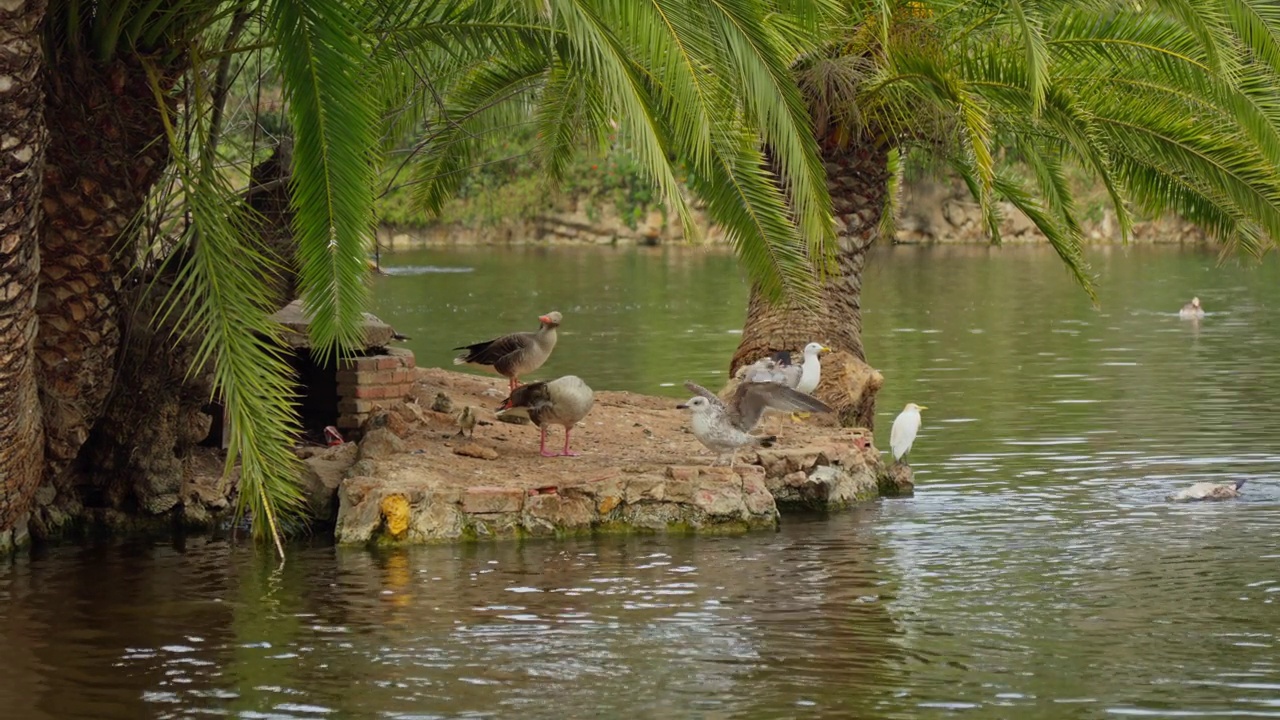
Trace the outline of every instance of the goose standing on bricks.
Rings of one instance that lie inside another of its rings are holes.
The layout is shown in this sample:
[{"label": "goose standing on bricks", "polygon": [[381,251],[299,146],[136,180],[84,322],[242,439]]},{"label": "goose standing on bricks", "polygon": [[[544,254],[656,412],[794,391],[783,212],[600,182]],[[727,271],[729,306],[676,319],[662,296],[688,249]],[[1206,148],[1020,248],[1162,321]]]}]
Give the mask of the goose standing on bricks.
[{"label": "goose standing on bricks", "polygon": [[753,382],[749,380],[740,384],[727,403],[705,388],[689,381],[684,386],[696,395],[676,408],[692,410],[692,432],[699,442],[717,454],[712,466],[726,454],[731,454],[729,464],[731,469],[736,461],[737,451],[743,447],[770,447],[777,438],[773,436],[757,436],[749,434],[755,427],[766,410],[791,411],[830,412],[831,408],[820,401],[776,382]]},{"label": "goose standing on bricks", "polygon": [[[577,376],[568,375],[549,382],[536,382],[516,388],[498,409],[499,415],[512,414],[523,414],[541,429],[540,454],[545,457],[566,456],[576,456],[580,454],[570,450],[570,434],[573,426],[587,415],[594,403],[594,391]],[[549,425],[562,425],[566,431],[562,452],[548,453],[545,446],[547,430]]]},{"label": "goose standing on bricks", "polygon": [[553,311],[539,318],[541,325],[537,332],[521,332],[509,334],[484,342],[452,348],[456,350],[467,350],[465,354],[457,356],[453,361],[455,365],[469,364],[492,367],[495,371],[509,379],[509,391],[514,391],[520,384],[519,375],[533,372],[543,365],[553,351],[557,341],[557,329],[561,323],[561,313]]},{"label": "goose standing on bricks", "polygon": [[922,421],[920,411],[928,408],[909,402],[895,420],[891,428],[890,447],[894,460],[899,461],[909,452],[921,426]]}]

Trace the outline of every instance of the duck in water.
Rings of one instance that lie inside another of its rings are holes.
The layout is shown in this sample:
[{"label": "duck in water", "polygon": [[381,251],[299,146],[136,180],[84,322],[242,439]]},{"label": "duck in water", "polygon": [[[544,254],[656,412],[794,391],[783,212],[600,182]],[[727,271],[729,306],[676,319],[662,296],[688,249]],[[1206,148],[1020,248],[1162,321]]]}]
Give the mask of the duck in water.
[{"label": "duck in water", "polygon": [[1208,500],[1212,501],[1239,498],[1241,487],[1245,484],[1246,479],[1241,479],[1232,484],[1220,484],[1204,482],[1196,483],[1189,487],[1172,494],[1169,499],[1176,502],[1204,501]]},{"label": "duck in water", "polygon": [[1198,297],[1193,297],[1191,301],[1183,306],[1179,312],[1180,319],[1199,319],[1204,317],[1205,313]]}]

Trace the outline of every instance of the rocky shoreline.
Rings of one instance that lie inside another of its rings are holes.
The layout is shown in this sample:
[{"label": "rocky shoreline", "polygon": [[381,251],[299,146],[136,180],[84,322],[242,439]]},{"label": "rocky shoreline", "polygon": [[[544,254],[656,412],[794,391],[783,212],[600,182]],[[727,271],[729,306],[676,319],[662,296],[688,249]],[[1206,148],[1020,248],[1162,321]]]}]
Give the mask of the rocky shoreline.
[{"label": "rocky shoreline", "polygon": [[836,511],[881,497],[911,494],[909,467],[886,469],[867,432],[815,421],[783,429],[776,447],[743,456],[734,468],[708,466],[711,458],[685,429],[687,420],[670,399],[618,392],[598,392],[596,406],[573,435],[585,452],[579,458],[544,458],[537,454],[537,430],[530,426],[497,422],[478,428],[475,438],[457,438],[452,411],[471,404],[483,420],[491,420],[501,380],[435,369],[420,370],[413,399],[377,411],[361,442],[312,451],[307,459],[307,491],[317,514],[331,513],[336,541],[341,544],[429,543],[627,533],[727,534],[774,528],[790,510]]},{"label": "rocky shoreline", "polygon": [[[413,227],[382,226],[378,232],[379,247],[391,251],[450,246],[595,245],[659,245],[685,242],[682,229],[657,210],[651,211],[632,228],[608,207],[589,207],[579,200],[562,209],[551,209],[536,216],[487,227],[435,224]],[[984,245],[990,243],[979,207],[962,184],[926,181],[909,184],[903,192],[893,243],[908,245]],[[1172,216],[1135,223],[1130,241],[1145,244],[1202,244],[1209,241],[1203,230],[1191,223]],[[1036,244],[1048,242],[1027,217],[1009,203],[1003,203],[1002,243],[1014,244]],[[1118,244],[1120,240],[1113,212],[1108,208],[1081,223],[1087,244]],[[724,236],[696,206],[694,215],[705,245],[727,245]],[[836,198],[836,211],[844,211]]]},{"label": "rocky shoreline", "polygon": [[[815,415],[802,424],[783,422],[774,447],[739,454],[736,467],[710,466],[712,457],[689,432],[687,414],[676,409],[677,399],[598,390],[593,410],[574,430],[574,446],[582,456],[545,458],[538,454],[538,430],[531,425],[498,421],[493,411],[506,393],[506,379],[434,369],[414,369],[407,396],[374,400],[357,440],[326,447],[310,443],[295,448],[302,461],[301,489],[306,502],[307,526],[293,528],[289,534],[331,538],[344,546],[466,542],[631,533],[732,534],[775,529],[792,512],[834,512],[884,497],[909,496],[913,491],[910,467],[897,464],[887,467],[868,430],[838,427],[834,418]],[[232,521],[238,482],[236,471],[224,477],[225,452],[213,447],[198,447],[182,460],[184,475],[176,504],[125,508],[93,507],[41,498],[41,517],[59,519],[59,533],[28,534],[25,523],[0,541],[0,550],[36,543],[203,534],[243,534],[248,527]],[[469,405],[481,421],[471,437],[459,437],[455,415]]]}]

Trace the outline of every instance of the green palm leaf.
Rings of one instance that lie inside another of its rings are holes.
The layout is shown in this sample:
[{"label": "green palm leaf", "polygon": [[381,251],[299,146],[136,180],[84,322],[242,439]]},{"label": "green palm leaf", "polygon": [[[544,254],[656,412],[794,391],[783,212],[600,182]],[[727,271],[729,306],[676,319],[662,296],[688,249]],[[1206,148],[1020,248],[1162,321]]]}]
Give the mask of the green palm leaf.
[{"label": "green palm leaf", "polygon": [[359,324],[367,299],[365,256],[372,237],[374,168],[373,153],[377,145],[375,105],[360,70],[368,57],[353,10],[342,0],[271,0],[267,10],[268,21],[278,43],[282,84],[295,134],[292,193],[300,288],[315,348],[324,357],[355,348],[361,343]]}]

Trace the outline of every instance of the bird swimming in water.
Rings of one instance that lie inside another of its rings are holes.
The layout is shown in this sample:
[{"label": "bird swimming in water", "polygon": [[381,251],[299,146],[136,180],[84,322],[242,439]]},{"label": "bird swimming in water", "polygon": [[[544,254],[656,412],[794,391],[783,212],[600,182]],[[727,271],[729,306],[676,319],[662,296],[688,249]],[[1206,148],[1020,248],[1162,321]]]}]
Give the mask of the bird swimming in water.
[{"label": "bird swimming in water", "polygon": [[543,365],[552,353],[557,341],[557,330],[562,320],[561,314],[554,311],[539,317],[540,327],[538,331],[513,333],[483,342],[452,348],[468,352],[453,358],[454,365],[469,364],[492,367],[495,371],[509,379],[509,392],[520,386],[519,375],[533,372]]},{"label": "bird swimming in water", "polygon": [[[576,456],[580,454],[570,450],[570,434],[573,426],[587,415],[594,403],[594,391],[577,376],[569,375],[550,381],[536,382],[516,388],[503,402],[498,410],[500,416],[508,414],[523,414],[541,429],[540,454],[545,457],[566,456]],[[558,453],[548,453],[545,446],[547,429],[551,425],[562,425],[565,429],[565,438],[562,451]]]},{"label": "bird swimming in water", "polygon": [[1183,306],[1179,312],[1179,317],[1183,319],[1199,319],[1204,317],[1205,313],[1198,297],[1193,297],[1191,301]]},{"label": "bird swimming in water", "polygon": [[892,455],[895,461],[901,460],[910,450],[921,426],[922,421],[920,411],[928,408],[914,403],[908,403],[895,420],[891,428],[890,445]]},{"label": "bird swimming in water", "polygon": [[748,380],[739,384],[727,403],[705,388],[689,381],[684,382],[686,388],[695,393],[695,397],[676,407],[692,411],[692,431],[700,443],[717,454],[713,466],[726,454],[730,454],[729,467],[734,467],[737,451],[744,447],[770,447],[777,438],[773,436],[756,436],[750,434],[766,410],[828,412],[832,409],[820,401],[777,382]]},{"label": "bird swimming in water", "polygon": [[1240,496],[1240,490],[1247,480],[1239,479],[1233,484],[1219,484],[1204,482],[1196,483],[1189,487],[1172,494],[1169,498],[1172,501],[1179,502],[1234,499]]}]

